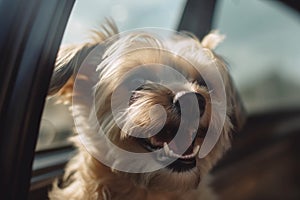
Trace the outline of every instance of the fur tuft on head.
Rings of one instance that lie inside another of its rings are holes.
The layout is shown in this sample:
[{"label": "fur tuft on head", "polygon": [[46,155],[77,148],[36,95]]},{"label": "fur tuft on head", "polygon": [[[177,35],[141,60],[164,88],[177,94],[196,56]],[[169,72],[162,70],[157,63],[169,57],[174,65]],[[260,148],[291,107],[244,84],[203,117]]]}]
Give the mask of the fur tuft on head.
[{"label": "fur tuft on head", "polygon": [[215,30],[211,32],[202,39],[201,43],[204,48],[207,48],[211,50],[215,49],[225,38],[225,35],[221,35],[217,30]]}]

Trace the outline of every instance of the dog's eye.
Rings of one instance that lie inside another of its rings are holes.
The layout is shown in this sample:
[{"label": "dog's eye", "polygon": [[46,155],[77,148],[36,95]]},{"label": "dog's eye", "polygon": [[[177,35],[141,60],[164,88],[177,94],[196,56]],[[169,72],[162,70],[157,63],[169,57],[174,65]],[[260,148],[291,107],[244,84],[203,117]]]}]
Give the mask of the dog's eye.
[{"label": "dog's eye", "polygon": [[202,77],[199,78],[195,81],[199,84],[198,85],[202,86],[207,87],[207,84]]}]

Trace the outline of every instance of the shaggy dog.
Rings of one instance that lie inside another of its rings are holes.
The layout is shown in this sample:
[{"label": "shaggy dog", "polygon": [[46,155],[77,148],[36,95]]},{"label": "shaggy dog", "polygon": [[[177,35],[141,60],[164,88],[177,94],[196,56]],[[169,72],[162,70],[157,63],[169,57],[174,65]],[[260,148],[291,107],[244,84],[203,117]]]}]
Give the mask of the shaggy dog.
[{"label": "shaggy dog", "polygon": [[56,93],[65,101],[71,101],[76,130],[78,134],[73,140],[78,148],[78,153],[68,164],[62,181],[56,181],[49,195],[50,199],[124,199],[215,199],[216,197],[207,185],[207,175],[209,171],[229,148],[231,134],[239,130],[244,122],[242,105],[230,78],[226,64],[213,50],[224,38],[216,32],[211,32],[200,42],[190,33],[160,33],[156,30],[152,31],[138,30],[118,34],[116,26],[109,21],[102,26],[101,31],[96,31],[92,42],[81,45],[76,45],[60,48],[49,92],[50,96]]}]

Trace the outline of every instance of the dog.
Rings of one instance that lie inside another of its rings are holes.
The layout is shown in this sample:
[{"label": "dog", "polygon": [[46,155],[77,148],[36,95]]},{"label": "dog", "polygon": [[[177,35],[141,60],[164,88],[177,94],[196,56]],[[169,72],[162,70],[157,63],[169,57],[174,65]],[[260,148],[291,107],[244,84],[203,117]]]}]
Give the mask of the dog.
[{"label": "dog", "polygon": [[217,197],[209,186],[209,172],[226,151],[230,148],[232,134],[238,132],[244,124],[244,108],[230,76],[227,63],[212,50],[223,40],[223,36],[214,31],[210,33],[200,41],[190,33],[167,33],[160,37],[158,31],[136,30],[125,33],[119,33],[113,21],[108,21],[102,25],[101,30],[95,31],[92,41],[81,45],[73,45],[61,48],[58,54],[49,90],[49,95],[57,94],[65,102],[72,102],[72,109],[77,135],[72,139],[78,150],[76,156],[67,163],[64,176],[61,181],[56,180],[49,194],[49,199],[124,199],[216,199]]}]

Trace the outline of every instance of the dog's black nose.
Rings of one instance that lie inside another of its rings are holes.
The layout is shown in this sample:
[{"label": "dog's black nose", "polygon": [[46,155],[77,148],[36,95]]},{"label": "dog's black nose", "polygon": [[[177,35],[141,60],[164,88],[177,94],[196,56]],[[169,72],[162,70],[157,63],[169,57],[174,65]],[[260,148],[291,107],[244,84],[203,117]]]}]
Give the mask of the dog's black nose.
[{"label": "dog's black nose", "polygon": [[[180,102],[183,103],[184,107],[183,109],[186,109],[187,112],[195,112],[196,107],[198,107],[200,114],[201,117],[203,115],[205,110],[205,106],[206,102],[204,97],[200,94],[195,92],[190,92],[182,91],[180,92],[179,92],[174,96],[173,103],[175,106],[176,110],[178,110],[180,114],[181,112],[181,107]],[[196,102],[195,100],[196,97]]]}]

